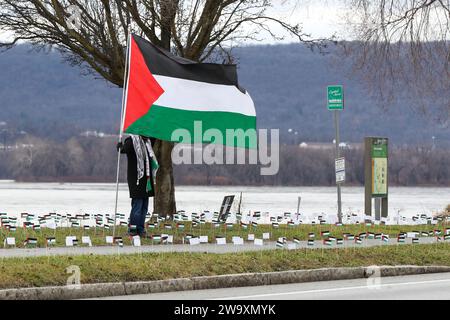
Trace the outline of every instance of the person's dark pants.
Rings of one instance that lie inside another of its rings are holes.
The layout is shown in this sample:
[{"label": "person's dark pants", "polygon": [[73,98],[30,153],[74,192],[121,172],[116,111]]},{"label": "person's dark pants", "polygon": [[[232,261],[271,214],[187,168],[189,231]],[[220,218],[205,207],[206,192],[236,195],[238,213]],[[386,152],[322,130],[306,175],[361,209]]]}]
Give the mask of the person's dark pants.
[{"label": "person's dark pants", "polygon": [[148,212],[149,198],[133,198],[132,201],[132,207],[130,217],[130,226],[136,226],[136,230],[130,228],[129,232],[133,233],[135,232],[140,235],[145,234],[145,222],[146,216]]}]

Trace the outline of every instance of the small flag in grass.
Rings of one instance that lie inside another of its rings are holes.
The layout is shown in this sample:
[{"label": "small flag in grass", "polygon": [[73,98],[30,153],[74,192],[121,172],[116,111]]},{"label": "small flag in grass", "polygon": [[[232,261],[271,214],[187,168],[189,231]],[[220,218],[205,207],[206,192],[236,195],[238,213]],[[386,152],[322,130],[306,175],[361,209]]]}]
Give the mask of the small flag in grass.
[{"label": "small flag in grass", "polygon": [[413,244],[419,244],[420,241],[419,238],[413,238],[412,241]]},{"label": "small flag in grass", "polygon": [[55,245],[56,243],[56,238],[54,237],[47,237],[46,240],[47,246]]},{"label": "small flag in grass", "polygon": [[444,241],[449,241],[450,239],[450,235],[444,235]]},{"label": "small flag in grass", "polygon": [[381,240],[382,238],[382,234],[380,233],[378,233],[374,235],[374,238],[377,240]]},{"label": "small flag in grass", "polygon": [[314,246],[315,244],[315,240],[308,240],[308,246]]},{"label": "small flag in grass", "polygon": [[367,236],[367,234],[366,233],[362,233],[357,236],[361,239],[365,239]]},{"label": "small flag in grass", "polygon": [[290,221],[287,223],[288,227],[295,227],[295,223],[292,221]]},{"label": "small flag in grass", "polygon": [[336,242],[337,238],[335,237],[329,237],[328,240],[335,242]]},{"label": "small flag in grass", "polygon": [[293,240],[294,243],[299,244],[301,243],[300,239],[296,237],[294,237]]},{"label": "small flag in grass", "polygon": [[421,236],[424,237],[428,237],[429,235],[429,233],[427,232],[421,232]]},{"label": "small flag in grass", "polygon": [[344,244],[344,240],[342,239],[337,239],[336,241],[337,245],[343,245]]},{"label": "small flag in grass", "polygon": [[164,227],[164,229],[168,230],[172,230],[172,225],[170,224],[165,224]]},{"label": "small flag in grass", "polygon": [[326,220],[320,220],[320,225],[325,225],[326,224]]},{"label": "small flag in grass", "polygon": [[399,235],[397,239],[398,239],[397,242],[400,243],[405,243],[406,241],[406,237],[402,236]]},{"label": "small flag in grass", "polygon": [[227,229],[231,230],[232,228],[233,230],[233,224],[231,223],[227,223],[226,225]]},{"label": "small flag in grass", "polygon": [[434,230],[434,234],[437,235],[441,235],[442,234],[441,230]]},{"label": "small flag in grass", "polygon": [[333,241],[329,239],[326,239],[323,241],[324,245],[328,246],[332,246],[333,242]]},{"label": "small flag in grass", "polygon": [[24,246],[33,245],[37,245],[38,241],[36,238],[27,238],[24,243]]},{"label": "small flag in grass", "polygon": [[284,242],[279,240],[278,240],[276,244],[277,247],[280,248],[284,248]]},{"label": "small flag in grass", "polygon": [[375,238],[375,234],[371,232],[368,232],[367,234],[367,238],[370,239],[374,239]]},{"label": "small flag in grass", "polygon": [[388,241],[389,243],[390,237],[389,239],[389,235],[387,235],[383,234],[382,237],[382,241],[387,243]]},{"label": "small flag in grass", "polygon": [[252,227],[255,228],[259,227],[258,226],[258,223],[255,221],[252,222]]},{"label": "small flag in grass", "polygon": [[118,245],[119,247],[123,247],[124,245],[123,238],[121,237],[115,237],[114,239],[114,243]]},{"label": "small flag in grass", "polygon": [[279,223],[275,223],[277,222],[273,223],[272,222],[272,227],[276,229],[279,228]]},{"label": "small flag in grass", "polygon": [[362,239],[360,237],[356,237],[355,239],[355,243],[359,245],[362,245],[363,243]]},{"label": "small flag in grass", "polygon": [[162,238],[161,235],[152,235],[152,240],[157,242],[161,241]]},{"label": "small flag in grass", "polygon": [[186,240],[188,240],[194,237],[193,236],[192,234],[187,234],[185,237]]},{"label": "small flag in grass", "polygon": [[80,223],[78,222],[72,222],[71,227],[74,228],[79,228],[80,227]]},{"label": "small flag in grass", "polygon": [[309,233],[308,236],[309,239],[314,239],[315,237],[315,233]]},{"label": "small flag in grass", "polygon": [[185,225],[181,223],[178,223],[177,225],[177,229],[182,229],[180,230],[185,229]]},{"label": "small flag in grass", "polygon": [[355,236],[350,234],[346,234],[348,235],[345,235],[345,239],[350,240],[348,241],[353,241],[355,238]]},{"label": "small flag in grass", "polygon": [[328,231],[323,231],[320,233],[322,237],[328,237],[330,234],[330,232]]},{"label": "small flag in grass", "polygon": [[105,231],[106,230],[110,230],[110,226],[106,224],[104,226]]}]

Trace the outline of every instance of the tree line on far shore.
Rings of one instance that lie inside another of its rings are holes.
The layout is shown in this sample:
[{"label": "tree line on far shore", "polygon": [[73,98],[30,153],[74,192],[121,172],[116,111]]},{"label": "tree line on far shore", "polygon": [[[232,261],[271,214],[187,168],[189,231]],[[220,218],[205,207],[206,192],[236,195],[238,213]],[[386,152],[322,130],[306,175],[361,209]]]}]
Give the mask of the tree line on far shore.
[{"label": "tree line on far shore", "polygon": [[[115,182],[117,154],[115,147],[115,138],[74,137],[64,142],[56,142],[29,136],[17,142],[16,147],[6,150],[0,148],[0,179],[10,179],[29,182]],[[334,151],[330,149],[309,149],[291,145],[282,145],[280,149],[280,170],[276,176],[260,176],[260,165],[175,165],[175,180],[178,185],[203,185],[298,186],[331,186],[335,185],[334,170]],[[391,185],[404,186],[450,186],[450,149],[435,149],[428,147],[393,147],[389,151],[389,179]],[[347,163],[347,185],[364,185],[363,149],[344,150]],[[122,157],[121,181],[126,181],[126,158]]]}]

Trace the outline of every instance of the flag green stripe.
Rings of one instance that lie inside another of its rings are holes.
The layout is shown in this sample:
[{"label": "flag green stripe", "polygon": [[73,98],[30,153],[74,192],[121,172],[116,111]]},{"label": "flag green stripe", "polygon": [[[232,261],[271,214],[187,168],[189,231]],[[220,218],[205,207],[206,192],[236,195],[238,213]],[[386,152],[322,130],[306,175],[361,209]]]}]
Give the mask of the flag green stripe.
[{"label": "flag green stripe", "polygon": [[[202,134],[209,129],[218,129],[226,140],[226,135],[227,129],[237,130],[241,128],[244,132],[250,129],[256,129],[256,117],[252,116],[248,116],[236,113],[216,111],[196,111],[177,109],[154,105],[150,109],[148,113],[129,126],[125,133],[152,137],[167,141],[172,141],[172,133],[178,129],[185,129],[190,133],[192,141],[184,141],[182,142],[199,143],[211,143],[211,141],[205,141],[194,136],[194,122],[198,121],[202,121]],[[256,139],[250,139],[248,136],[244,139],[232,139],[235,141],[224,141],[223,144],[233,147],[239,147],[253,149],[257,148],[257,143]],[[221,140],[218,142],[214,141],[213,143],[222,144]]]}]

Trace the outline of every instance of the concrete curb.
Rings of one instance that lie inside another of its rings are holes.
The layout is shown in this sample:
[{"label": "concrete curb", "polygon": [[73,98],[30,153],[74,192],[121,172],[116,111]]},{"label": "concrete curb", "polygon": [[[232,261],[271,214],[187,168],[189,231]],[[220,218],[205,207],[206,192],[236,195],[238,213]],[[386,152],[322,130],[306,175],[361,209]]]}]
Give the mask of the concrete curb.
[{"label": "concrete curb", "polygon": [[450,272],[450,267],[432,266],[381,266],[377,267],[333,268],[264,273],[239,274],[205,277],[197,277],[167,280],[144,282],[89,284],[76,287],[51,287],[16,289],[0,290],[0,300],[59,300],[82,299],[117,296],[158,293],[181,291],[226,288],[298,283],[367,278],[377,273],[383,277]]}]

